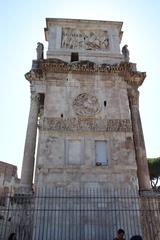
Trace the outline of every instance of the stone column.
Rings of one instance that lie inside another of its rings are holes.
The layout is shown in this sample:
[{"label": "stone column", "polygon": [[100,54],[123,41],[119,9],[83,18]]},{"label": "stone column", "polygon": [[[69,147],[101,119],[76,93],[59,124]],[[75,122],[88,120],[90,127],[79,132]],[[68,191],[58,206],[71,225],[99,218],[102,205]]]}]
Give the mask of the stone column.
[{"label": "stone column", "polygon": [[30,111],[29,115],[27,131],[26,136],[24,152],[22,168],[21,177],[21,186],[30,189],[32,188],[32,184],[34,167],[35,155],[36,140],[37,132],[37,126],[38,116],[40,105],[40,98],[39,94],[33,91],[31,91],[31,96]]},{"label": "stone column", "polygon": [[143,190],[147,190],[151,189],[150,183],[150,179],[149,174],[148,165],[146,157],[146,153],[144,140],[143,133],[140,116],[139,109],[139,92],[137,88],[131,87],[133,88],[128,89],[128,95],[130,107],[131,116],[132,124],[133,136],[135,148],[135,153],[137,164],[137,173],[139,184],[139,189],[143,191]]}]

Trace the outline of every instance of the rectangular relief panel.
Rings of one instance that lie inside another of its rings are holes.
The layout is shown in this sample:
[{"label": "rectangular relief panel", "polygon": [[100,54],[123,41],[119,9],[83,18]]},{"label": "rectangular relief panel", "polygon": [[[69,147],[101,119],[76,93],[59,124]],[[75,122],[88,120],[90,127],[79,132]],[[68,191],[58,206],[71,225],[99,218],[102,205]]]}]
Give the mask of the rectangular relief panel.
[{"label": "rectangular relief panel", "polygon": [[109,39],[108,32],[105,30],[96,30],[98,29],[93,30],[89,30],[73,28],[63,28],[62,33],[62,40],[61,47],[67,49],[77,49],[82,50],[80,49],[87,50],[108,50],[109,46]]},{"label": "rectangular relief panel", "polygon": [[79,165],[81,164],[82,154],[82,147],[81,140],[69,140],[68,143],[68,163],[71,164]]},{"label": "rectangular relief panel", "polygon": [[96,165],[108,165],[108,148],[107,141],[100,140],[96,140],[98,141],[95,141],[95,149],[96,155],[95,153],[96,161]]}]

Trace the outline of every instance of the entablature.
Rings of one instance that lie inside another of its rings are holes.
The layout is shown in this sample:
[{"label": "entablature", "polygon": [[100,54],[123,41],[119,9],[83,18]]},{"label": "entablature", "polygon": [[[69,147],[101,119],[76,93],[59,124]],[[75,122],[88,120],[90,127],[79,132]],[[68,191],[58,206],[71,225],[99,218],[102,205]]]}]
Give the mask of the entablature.
[{"label": "entablature", "polygon": [[132,85],[139,87],[143,82],[146,76],[146,72],[142,72],[136,71],[136,64],[132,63],[122,62],[119,64],[96,63],[88,60],[84,61],[66,62],[59,59],[44,59],[40,60],[33,60],[32,68],[29,72],[25,74],[25,78],[29,81],[44,80],[46,75],[49,73],[67,73],[96,74],[100,73],[103,74],[117,74],[122,77],[123,77],[127,84]]}]

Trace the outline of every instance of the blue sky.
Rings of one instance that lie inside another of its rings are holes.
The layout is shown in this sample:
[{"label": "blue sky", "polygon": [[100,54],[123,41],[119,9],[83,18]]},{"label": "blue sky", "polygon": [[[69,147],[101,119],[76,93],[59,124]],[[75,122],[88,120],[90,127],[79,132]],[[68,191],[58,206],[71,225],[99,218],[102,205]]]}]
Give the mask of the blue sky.
[{"label": "blue sky", "polygon": [[85,0],[78,1],[74,0],[47,0],[43,1],[31,0],[26,1],[16,0],[6,0],[1,3],[0,15],[1,33],[0,43],[1,49],[0,51],[1,55],[0,61],[1,71],[1,115],[0,122],[1,130],[0,145],[1,149],[0,154],[0,161],[4,161],[18,166],[18,175],[20,175],[28,117],[30,100],[30,92],[29,83],[24,79],[24,74],[30,70],[32,62],[36,57],[36,46],[37,42],[42,42],[47,50],[47,44],[45,41],[43,28],[46,26],[45,17],[62,18],[77,18],[116,21],[123,21],[123,38],[121,46],[127,43],[130,53],[130,61],[137,64],[137,70],[147,72],[147,76],[143,85],[139,88],[140,92],[140,110],[147,152],[147,157],[156,157],[160,156],[159,140],[160,132],[160,112],[159,108],[160,98],[160,81],[159,76],[160,62],[159,58],[160,50],[160,0],[133,0]]}]

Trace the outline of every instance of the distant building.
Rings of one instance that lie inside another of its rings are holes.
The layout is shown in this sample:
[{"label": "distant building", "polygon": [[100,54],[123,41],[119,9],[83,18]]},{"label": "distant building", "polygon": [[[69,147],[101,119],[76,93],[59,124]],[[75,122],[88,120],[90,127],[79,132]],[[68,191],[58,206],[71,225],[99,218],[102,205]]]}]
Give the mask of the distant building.
[{"label": "distant building", "polygon": [[6,208],[8,204],[8,200],[7,202],[8,197],[13,195],[18,187],[19,187],[20,181],[17,176],[17,166],[4,162],[0,161],[0,207],[1,211],[0,216],[0,221],[4,219],[4,216],[6,219],[7,213],[5,210],[3,213],[3,208]]},{"label": "distant building", "polygon": [[1,194],[5,193],[14,192],[14,189],[18,187],[20,182],[20,180],[17,175],[17,166],[4,162],[0,161],[0,192]]}]

